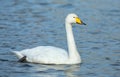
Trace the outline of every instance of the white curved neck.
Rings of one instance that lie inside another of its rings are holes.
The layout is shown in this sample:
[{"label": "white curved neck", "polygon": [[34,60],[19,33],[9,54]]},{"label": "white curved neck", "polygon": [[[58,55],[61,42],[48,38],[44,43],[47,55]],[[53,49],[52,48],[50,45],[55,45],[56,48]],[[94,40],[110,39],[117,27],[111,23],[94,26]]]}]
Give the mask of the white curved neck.
[{"label": "white curved neck", "polygon": [[66,27],[67,39],[68,49],[69,53],[69,57],[70,61],[80,61],[80,57],[78,52],[76,46],[73,34],[72,29],[72,25],[68,23],[65,23]]}]

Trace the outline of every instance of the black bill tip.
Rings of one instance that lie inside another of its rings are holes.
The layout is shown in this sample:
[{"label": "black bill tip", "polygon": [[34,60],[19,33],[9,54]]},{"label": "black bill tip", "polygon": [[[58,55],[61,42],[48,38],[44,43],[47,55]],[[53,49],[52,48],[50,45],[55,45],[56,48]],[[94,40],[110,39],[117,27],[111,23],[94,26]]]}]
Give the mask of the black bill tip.
[{"label": "black bill tip", "polygon": [[84,25],[88,25],[86,23],[82,23]]},{"label": "black bill tip", "polygon": [[87,24],[82,21],[82,25],[87,25]]}]

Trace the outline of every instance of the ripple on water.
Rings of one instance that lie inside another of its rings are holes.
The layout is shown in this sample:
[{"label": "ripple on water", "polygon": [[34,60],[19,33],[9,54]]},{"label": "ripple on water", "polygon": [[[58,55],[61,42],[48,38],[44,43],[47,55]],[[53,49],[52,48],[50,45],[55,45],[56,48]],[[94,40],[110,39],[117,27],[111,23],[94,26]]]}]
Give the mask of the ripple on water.
[{"label": "ripple on water", "polygon": [[5,29],[6,29],[8,28],[4,25],[0,25],[0,30]]},{"label": "ripple on water", "polygon": [[59,8],[73,8],[75,7],[71,4],[63,4],[65,5],[60,5]]},{"label": "ripple on water", "polygon": [[[29,64],[23,63],[23,64],[18,67],[33,67],[33,66]],[[21,62],[20,61],[20,63],[21,63]]]},{"label": "ripple on water", "polygon": [[7,62],[10,60],[4,59],[0,59],[1,63],[2,62],[8,61]]},{"label": "ripple on water", "polygon": [[110,65],[115,66],[120,66],[120,62],[116,62],[116,63]]},{"label": "ripple on water", "polygon": [[97,50],[101,48],[99,47],[93,47],[91,49],[93,50]]}]

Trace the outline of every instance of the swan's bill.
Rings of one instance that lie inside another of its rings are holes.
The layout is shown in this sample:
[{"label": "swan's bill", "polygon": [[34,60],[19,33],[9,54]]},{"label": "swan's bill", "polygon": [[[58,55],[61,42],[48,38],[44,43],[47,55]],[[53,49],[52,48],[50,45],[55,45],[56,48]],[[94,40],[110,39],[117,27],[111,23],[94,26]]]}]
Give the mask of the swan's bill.
[{"label": "swan's bill", "polygon": [[86,25],[80,18],[76,17],[76,22],[77,24]]}]

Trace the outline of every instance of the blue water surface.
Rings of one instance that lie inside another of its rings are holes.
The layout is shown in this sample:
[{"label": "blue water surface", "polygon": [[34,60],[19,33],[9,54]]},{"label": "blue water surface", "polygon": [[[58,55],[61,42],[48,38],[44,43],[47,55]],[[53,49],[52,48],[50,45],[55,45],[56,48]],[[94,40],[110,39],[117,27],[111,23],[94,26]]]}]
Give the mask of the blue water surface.
[{"label": "blue water surface", "polygon": [[[0,0],[0,77],[120,77],[120,0],[66,0]],[[64,25],[64,20],[67,14],[69,14],[70,13],[75,13],[88,25],[84,26],[76,25],[73,28],[75,39],[79,53],[80,53],[82,60],[82,64],[72,65],[47,65],[28,63],[21,63],[17,62],[18,58],[10,52],[15,50],[19,51],[25,49],[32,48],[43,45],[48,45],[55,46],[66,49],[67,51],[67,46],[66,35]]]}]

